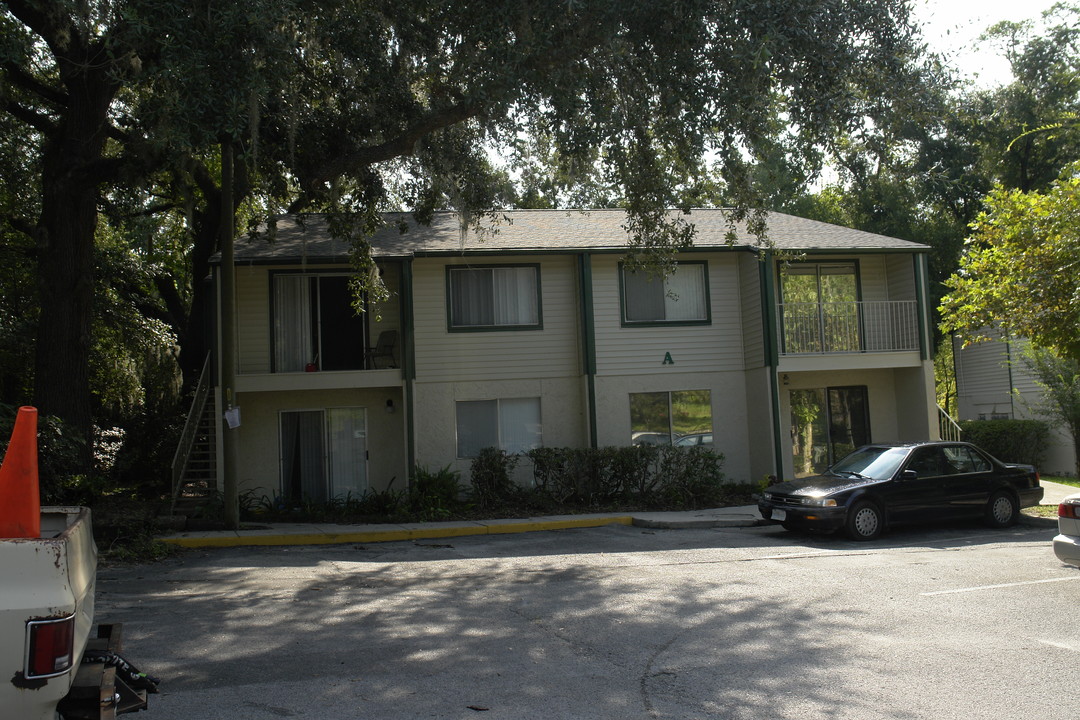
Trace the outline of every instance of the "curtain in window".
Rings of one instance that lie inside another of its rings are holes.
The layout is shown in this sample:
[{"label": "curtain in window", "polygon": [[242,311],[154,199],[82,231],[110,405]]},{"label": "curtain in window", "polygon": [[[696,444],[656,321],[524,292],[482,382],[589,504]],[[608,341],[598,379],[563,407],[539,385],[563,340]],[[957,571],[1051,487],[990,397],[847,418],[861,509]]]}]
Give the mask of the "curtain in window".
[{"label": "curtain in window", "polygon": [[322,411],[289,411],[281,414],[281,454],[283,494],[294,499],[307,498],[314,502],[324,502],[327,498],[324,457],[324,423]]},{"label": "curtain in window", "polygon": [[310,285],[311,277],[299,275],[275,275],[274,280],[274,368],[276,372],[296,372],[303,371],[307,363],[314,361],[312,315]]},{"label": "curtain in window", "polygon": [[456,327],[492,326],[495,321],[494,309],[492,305],[493,292],[492,287],[493,277],[490,269],[453,269],[450,274],[451,310],[451,324]]},{"label": "curtain in window", "polygon": [[327,410],[329,435],[328,439],[331,497],[344,498],[350,495],[354,498],[362,497],[368,488],[366,473],[366,425],[364,408],[332,408]]},{"label": "curtain in window", "polygon": [[456,410],[458,457],[463,458],[476,457],[482,448],[499,446],[498,435],[499,431],[497,401],[490,400],[486,401],[464,401],[456,403]]},{"label": "curtain in window", "polygon": [[672,321],[706,320],[707,316],[705,304],[704,265],[681,265],[666,280],[666,291],[664,298],[665,320]]},{"label": "curtain in window", "polygon": [[499,400],[499,416],[500,448],[509,453],[522,453],[541,446],[541,418],[539,398],[517,398]]},{"label": "curtain in window", "polygon": [[661,322],[698,321],[707,319],[705,283],[705,267],[698,264],[680,265],[666,280],[646,272],[624,272],[624,296],[626,320],[630,322]]},{"label": "curtain in window", "polygon": [[533,325],[538,323],[537,302],[536,269],[531,267],[492,268],[493,278],[494,319],[495,325]]},{"label": "curtain in window", "polygon": [[451,324],[455,327],[479,327],[533,325],[539,324],[537,292],[537,269],[533,267],[453,269],[450,275],[451,293]]},{"label": "curtain in window", "polygon": [[651,276],[646,272],[624,272],[625,320],[633,322],[661,321],[665,319],[665,285],[662,279],[656,275]]}]

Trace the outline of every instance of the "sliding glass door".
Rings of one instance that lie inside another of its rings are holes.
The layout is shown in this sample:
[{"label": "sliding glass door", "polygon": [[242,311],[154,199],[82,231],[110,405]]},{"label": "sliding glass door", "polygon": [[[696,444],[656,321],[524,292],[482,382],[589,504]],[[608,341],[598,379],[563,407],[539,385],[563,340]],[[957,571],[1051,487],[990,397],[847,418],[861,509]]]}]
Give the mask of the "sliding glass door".
[{"label": "sliding glass door", "polygon": [[366,412],[363,408],[330,408],[323,410],[286,411],[280,415],[281,489],[284,497],[294,501],[303,500],[321,504],[332,498],[361,497],[368,490],[367,473]]},{"label": "sliding glass door", "polygon": [[865,386],[793,390],[789,392],[794,477],[803,477],[820,473],[857,447],[871,442],[870,435],[868,392]]}]

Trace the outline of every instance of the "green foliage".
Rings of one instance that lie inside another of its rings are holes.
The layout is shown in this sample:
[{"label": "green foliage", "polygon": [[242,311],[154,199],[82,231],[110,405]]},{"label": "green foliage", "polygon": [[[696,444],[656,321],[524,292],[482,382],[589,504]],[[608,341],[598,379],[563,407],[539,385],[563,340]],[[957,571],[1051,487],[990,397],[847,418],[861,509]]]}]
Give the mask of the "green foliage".
[{"label": "green foliage", "polygon": [[988,452],[1002,462],[1028,464],[1039,467],[1046,452],[1049,436],[1049,427],[1046,422],[1035,420],[1000,419],[990,420],[959,421],[964,440],[972,443]]},{"label": "green foliage", "polygon": [[1054,420],[1067,430],[1072,438],[1076,461],[1077,477],[1080,477],[1080,363],[1073,359],[1062,358],[1047,350],[1027,343],[1022,352],[1021,360],[1041,390],[1041,401],[1036,403],[1032,409],[1041,414]]},{"label": "green foliage", "polygon": [[418,465],[414,469],[408,491],[409,510],[421,520],[436,520],[447,519],[462,508],[460,474],[446,466],[434,472]]},{"label": "green foliage", "polygon": [[484,510],[513,501],[520,494],[518,485],[514,481],[513,475],[520,458],[497,448],[490,447],[481,449],[472,463],[470,474],[472,497],[479,509]]},{"label": "green foliage", "polygon": [[1080,168],[1080,164],[1073,166],[1044,193],[997,189],[988,197],[986,210],[973,225],[959,269],[945,284],[951,289],[940,306],[943,329],[962,333],[970,340],[983,339],[992,330],[1027,338],[1039,346],[1053,349],[1065,357],[1080,361],[1080,234]]},{"label": "green foliage", "polygon": [[697,508],[723,505],[740,496],[747,501],[751,491],[739,485],[725,482],[722,471],[723,455],[703,447],[644,446],[585,448],[540,448],[526,453],[534,467],[534,494],[556,506],[598,507],[614,504],[643,506],[649,508]]}]

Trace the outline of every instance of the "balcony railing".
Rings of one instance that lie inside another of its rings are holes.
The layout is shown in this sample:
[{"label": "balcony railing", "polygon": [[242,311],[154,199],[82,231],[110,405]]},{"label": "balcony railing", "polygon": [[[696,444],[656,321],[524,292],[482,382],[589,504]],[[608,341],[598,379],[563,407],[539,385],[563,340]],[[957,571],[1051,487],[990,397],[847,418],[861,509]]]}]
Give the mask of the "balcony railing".
[{"label": "balcony railing", "polygon": [[780,321],[781,355],[873,352],[906,351],[919,349],[918,307],[916,301],[863,301],[857,302],[813,303],[805,302],[778,304],[778,314]]}]

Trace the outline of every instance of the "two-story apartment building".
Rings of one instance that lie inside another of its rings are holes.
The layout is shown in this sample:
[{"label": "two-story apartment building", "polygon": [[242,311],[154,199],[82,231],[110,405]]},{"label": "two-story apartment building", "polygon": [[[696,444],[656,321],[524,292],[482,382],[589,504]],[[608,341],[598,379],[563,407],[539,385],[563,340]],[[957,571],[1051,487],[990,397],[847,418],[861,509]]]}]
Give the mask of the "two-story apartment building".
[{"label": "two-story apartment building", "polygon": [[[371,240],[372,252],[392,299],[360,316],[351,311],[349,247],[330,237],[320,217],[282,218],[272,239],[239,240],[235,247],[237,349],[235,400],[242,422],[229,430],[218,414],[218,433],[234,433],[240,488],[317,500],[390,487],[404,488],[412,465],[468,471],[470,459],[486,445],[516,452],[539,446],[607,446],[646,442],[710,445],[726,456],[725,473],[736,481],[805,474],[822,469],[852,447],[870,441],[929,439],[938,435],[926,307],[926,246],[781,214],[769,215],[769,248],[741,229],[732,245],[723,210],[695,210],[687,219],[697,227],[694,247],[679,254],[677,270],[665,279],[632,272],[623,263],[628,239],[622,210],[521,210],[502,213],[493,233],[464,230],[455,214],[439,213],[429,227],[395,215]],[[794,253],[794,259],[778,260],[775,252]]]}]

